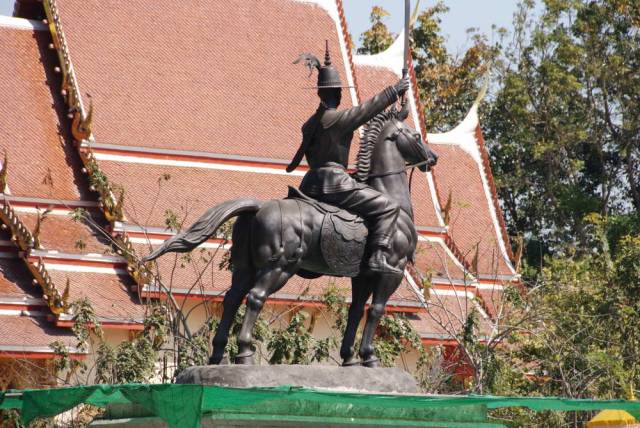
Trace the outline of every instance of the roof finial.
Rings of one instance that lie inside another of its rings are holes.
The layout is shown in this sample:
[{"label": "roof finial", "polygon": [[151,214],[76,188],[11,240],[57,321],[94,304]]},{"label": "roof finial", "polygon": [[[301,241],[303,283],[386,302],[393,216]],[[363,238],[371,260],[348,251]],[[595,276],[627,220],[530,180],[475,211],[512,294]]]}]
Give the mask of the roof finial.
[{"label": "roof finial", "polygon": [[326,45],[325,50],[325,56],[324,65],[327,66],[331,65],[331,60],[329,50],[329,46],[328,39],[325,40]]}]

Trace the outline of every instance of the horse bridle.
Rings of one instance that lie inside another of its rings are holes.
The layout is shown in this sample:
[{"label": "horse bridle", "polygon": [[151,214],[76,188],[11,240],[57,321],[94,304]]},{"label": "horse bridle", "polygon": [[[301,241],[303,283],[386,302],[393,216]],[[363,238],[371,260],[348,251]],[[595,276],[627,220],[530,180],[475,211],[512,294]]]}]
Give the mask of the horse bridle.
[{"label": "horse bridle", "polygon": [[[401,169],[389,172],[382,173],[376,174],[369,174],[367,178],[376,178],[403,173],[410,169],[418,167],[424,165],[428,164],[431,160],[426,160],[413,164],[408,165]],[[403,128],[398,127],[396,123],[392,123],[396,130],[395,134],[405,133],[407,131]]]},{"label": "horse bridle", "polygon": [[417,163],[408,165],[406,166],[402,169],[384,173],[374,174],[370,174],[369,173],[368,178],[376,178],[403,173],[410,169],[424,165],[429,163],[430,161],[431,160],[426,160]]}]

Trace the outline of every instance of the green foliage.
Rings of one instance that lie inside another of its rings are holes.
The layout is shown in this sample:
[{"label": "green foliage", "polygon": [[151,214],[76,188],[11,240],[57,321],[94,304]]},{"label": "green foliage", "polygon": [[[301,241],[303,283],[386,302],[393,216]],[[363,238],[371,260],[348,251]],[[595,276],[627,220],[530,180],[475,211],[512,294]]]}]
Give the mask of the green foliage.
[{"label": "green foliage", "polygon": [[96,352],[96,372],[95,383],[102,384],[114,383],[118,376],[116,368],[117,356],[114,348],[106,343],[102,342],[99,346]]},{"label": "green foliage", "polygon": [[71,358],[70,354],[67,347],[63,342],[59,341],[55,341],[48,345],[56,356],[53,361],[54,367],[55,372],[60,372],[67,371],[68,377],[78,369],[84,369],[85,367],[84,363],[80,361]]},{"label": "green foliage", "polygon": [[96,383],[120,383],[143,382],[148,381],[154,373],[155,364],[159,356],[159,351],[168,338],[170,331],[169,314],[166,307],[158,304],[149,306],[148,313],[144,320],[144,329],[140,335],[132,340],[124,341],[114,348],[105,342],[101,343],[97,350],[96,367]]},{"label": "green foliage", "polygon": [[[565,396],[573,398],[630,399],[635,398],[640,380],[640,334],[636,327],[640,321],[640,307],[638,295],[640,252],[640,229],[628,230],[630,234],[621,236],[609,232],[609,227],[619,228],[619,221],[593,216],[585,221],[588,225],[585,238],[591,243],[591,252],[575,252],[562,257],[547,257],[539,279],[538,289],[526,304],[536,307],[540,315],[526,327],[527,334],[514,334],[499,355],[503,362],[514,369],[510,376],[511,382],[494,381],[491,386],[497,393],[512,392],[522,395],[542,395]],[[588,415],[548,414],[548,418],[584,421]],[[519,371],[528,375],[529,382],[515,381]],[[550,426],[539,422],[538,426]]]},{"label": "green foliage", "polygon": [[[441,0],[433,6],[426,8],[418,17],[412,31],[412,51],[416,75],[420,92],[420,99],[425,109],[425,125],[430,132],[445,131],[456,125],[466,114],[478,94],[483,83],[482,77],[488,72],[490,63],[498,56],[500,46],[495,42],[492,46],[484,35],[476,33],[474,29],[469,30],[471,45],[461,56],[447,52],[441,26],[441,16],[450,10]],[[505,30],[497,30],[501,36]]]},{"label": "green foliage", "polygon": [[305,326],[305,322],[309,317],[308,313],[301,311],[296,311],[291,318],[289,325],[282,329],[275,330],[271,336],[266,348],[271,352],[270,364],[307,364],[311,362],[309,354],[312,346],[313,339],[310,332]]},{"label": "green foliage", "polygon": [[339,289],[334,285],[336,284],[331,282],[323,294],[322,301],[329,313],[332,315],[335,320],[333,328],[335,330],[341,334],[343,334],[346,328],[346,322],[348,314],[348,305],[345,298],[341,295]]},{"label": "green foliage", "polygon": [[115,349],[106,343],[102,343],[97,350],[96,367],[96,383],[138,383],[147,382],[153,374],[157,355],[150,340],[143,335],[134,339],[121,342]]},{"label": "green foliage", "polygon": [[179,219],[178,214],[174,211],[170,209],[166,209],[164,215],[165,213],[165,226],[172,231],[177,232],[179,232],[181,228],[181,223]]},{"label": "green foliage", "polygon": [[18,410],[14,409],[7,409],[3,410],[0,410],[0,427],[13,428],[24,428],[24,425],[21,420],[20,415]]},{"label": "green foliage", "polygon": [[[482,125],[491,155],[493,172],[510,233],[524,237],[521,272],[531,289],[506,288],[503,299],[514,314],[530,314],[522,325],[510,332],[506,346],[492,347],[479,339],[479,319],[473,310],[462,322],[460,358],[468,361],[475,371],[473,389],[498,394],[615,398],[631,398],[637,386],[640,338],[634,328],[640,320],[640,215],[640,78],[640,8],[636,0],[544,0],[536,17],[534,0],[523,0],[515,13],[512,43],[505,44],[504,30],[497,30],[492,44],[484,37],[470,31],[470,48],[457,57],[446,50],[439,18],[448,10],[442,1],[422,12],[413,30],[414,63],[426,115],[425,122],[429,131],[444,131],[457,124],[473,103],[486,70],[493,71],[491,94],[483,104]],[[532,416],[531,412],[507,410],[496,416],[508,419],[513,426],[558,426],[568,422],[579,423],[581,417],[549,412]]]},{"label": "green foliage", "polygon": [[147,338],[155,351],[159,350],[166,341],[170,333],[169,312],[166,306],[155,304],[149,308],[149,312],[144,319],[144,325],[143,336]]},{"label": "green foliage", "polygon": [[214,334],[219,322],[218,319],[210,318],[201,328],[192,335],[191,339],[183,338],[178,339],[178,363],[175,375],[177,375],[188,367],[198,365],[207,365],[210,352],[210,345]]},{"label": "green foliage", "polygon": [[[523,2],[516,16],[514,43],[506,48],[498,75],[498,90],[488,108],[488,115],[484,123],[491,151],[493,169],[510,230],[544,242],[542,254],[561,251],[567,243],[576,245],[579,251],[585,250],[588,224],[585,219],[592,211],[603,216],[624,215],[640,207],[640,164],[640,81],[637,73],[640,55],[639,9],[635,0],[592,1],[582,0],[546,0],[539,20],[533,18],[533,2]],[[530,265],[539,266],[541,252],[539,247],[535,253],[526,253]]]},{"label": "green foliage", "polygon": [[82,350],[86,350],[89,343],[91,332],[99,339],[103,339],[103,332],[101,324],[89,300],[87,297],[77,300],[72,303],[71,308],[73,315],[73,322],[72,330],[78,341],[77,347]]},{"label": "green foliage", "polygon": [[360,37],[362,45],[357,51],[360,54],[375,54],[386,50],[393,42],[395,35],[391,33],[383,22],[384,18],[389,16],[389,13],[380,6],[374,6],[371,11],[370,18],[371,28],[364,32]]},{"label": "green foliage", "polygon": [[86,244],[84,240],[80,239],[78,239],[74,244],[74,248],[75,248],[80,251],[82,251],[86,248]]},{"label": "green foliage", "polygon": [[465,346],[469,347],[477,345],[478,340],[477,333],[479,321],[479,316],[478,312],[474,306],[468,313],[461,334],[462,336],[461,341]]},{"label": "green foliage", "polygon": [[403,314],[385,314],[381,319],[374,343],[376,355],[383,366],[390,367],[395,366],[398,358],[403,353],[411,349],[415,350],[421,355],[424,351],[420,337],[407,318]]},{"label": "green foliage", "polygon": [[108,180],[106,176],[99,167],[96,161],[92,157],[86,164],[86,168],[88,172],[90,184],[95,190],[105,189],[109,186]]},{"label": "green foliage", "polygon": [[75,222],[81,222],[86,218],[87,214],[86,210],[83,208],[74,208],[70,213],[71,219]]}]

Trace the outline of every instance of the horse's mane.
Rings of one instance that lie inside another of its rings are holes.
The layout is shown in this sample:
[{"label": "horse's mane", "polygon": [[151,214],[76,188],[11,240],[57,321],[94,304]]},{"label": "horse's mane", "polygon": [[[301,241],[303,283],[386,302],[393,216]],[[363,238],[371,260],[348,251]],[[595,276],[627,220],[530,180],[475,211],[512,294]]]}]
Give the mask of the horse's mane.
[{"label": "horse's mane", "polygon": [[369,121],[365,126],[364,134],[361,140],[357,156],[356,167],[356,179],[361,182],[364,182],[368,179],[371,167],[371,160],[373,149],[382,130],[387,122],[398,117],[398,111],[394,108],[389,109],[389,110],[381,112]]}]

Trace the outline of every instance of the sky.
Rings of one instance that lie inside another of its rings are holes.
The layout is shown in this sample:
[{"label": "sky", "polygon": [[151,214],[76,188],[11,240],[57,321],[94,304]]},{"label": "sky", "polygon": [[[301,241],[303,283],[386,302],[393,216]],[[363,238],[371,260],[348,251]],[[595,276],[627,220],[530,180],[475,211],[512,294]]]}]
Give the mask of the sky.
[{"label": "sky", "polygon": [[[451,9],[443,18],[442,27],[447,38],[447,49],[454,54],[461,52],[468,44],[466,29],[475,26],[490,37],[492,24],[502,27],[511,28],[512,17],[519,0],[445,0],[445,4]],[[378,5],[390,12],[391,16],[387,18],[386,23],[392,32],[398,33],[402,28],[404,4],[403,0],[343,0],[344,6],[349,28],[355,42],[359,44],[359,35],[369,27],[369,16],[372,6]],[[13,0],[0,0],[0,14],[11,15],[13,10]],[[422,0],[420,4],[421,10],[435,3],[435,0]],[[416,0],[412,0],[412,7],[416,4]]]},{"label": "sky", "polygon": [[[446,38],[447,49],[453,54],[459,53],[469,46],[466,30],[471,27],[477,28],[490,37],[492,32],[491,28],[494,23],[498,27],[512,28],[512,19],[519,0],[445,0],[445,4],[450,8],[449,12],[442,16],[441,27]],[[343,0],[349,30],[353,37],[355,43],[359,45],[359,35],[370,27],[369,16],[372,7],[376,5],[384,8],[391,15],[384,21],[392,32],[397,33],[402,30],[404,23],[404,0]],[[420,10],[434,5],[436,0],[420,0]],[[412,12],[417,0],[411,0]]]}]

